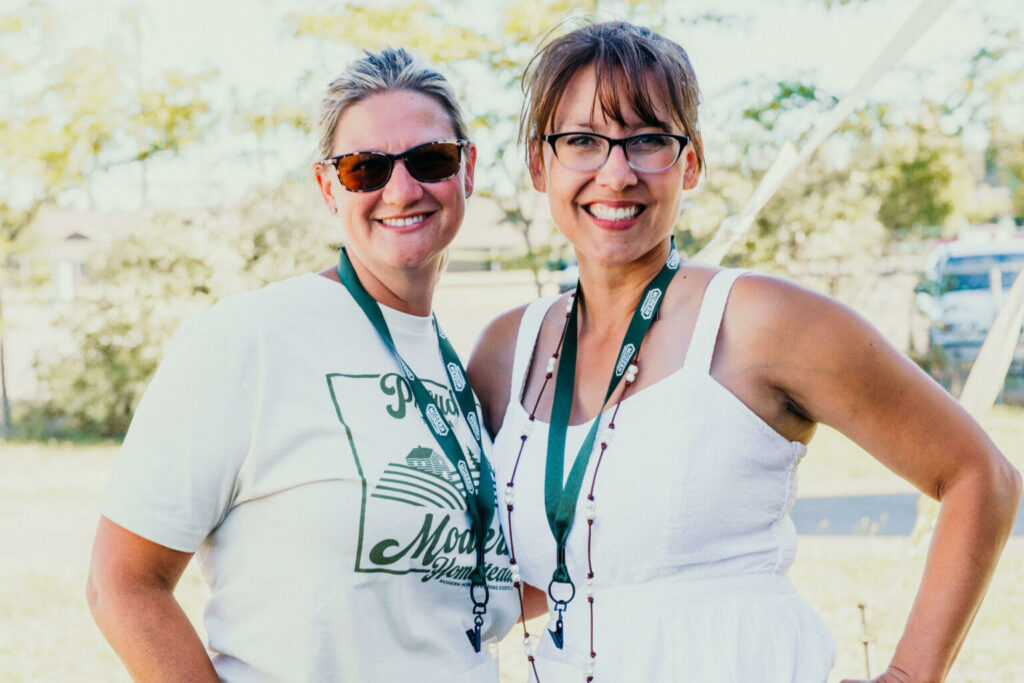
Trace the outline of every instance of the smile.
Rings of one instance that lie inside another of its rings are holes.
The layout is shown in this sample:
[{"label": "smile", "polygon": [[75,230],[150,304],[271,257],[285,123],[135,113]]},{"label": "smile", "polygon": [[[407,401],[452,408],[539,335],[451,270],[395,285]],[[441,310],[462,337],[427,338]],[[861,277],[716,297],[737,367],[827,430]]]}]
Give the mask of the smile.
[{"label": "smile", "polygon": [[408,227],[419,223],[427,219],[429,214],[424,213],[412,216],[396,218],[387,218],[379,219],[381,223],[388,227],[399,228]]},{"label": "smile", "polygon": [[611,206],[601,203],[595,203],[584,206],[584,208],[587,213],[596,218],[607,221],[622,221],[631,219],[636,217],[645,207],[638,204],[634,204],[627,206]]}]

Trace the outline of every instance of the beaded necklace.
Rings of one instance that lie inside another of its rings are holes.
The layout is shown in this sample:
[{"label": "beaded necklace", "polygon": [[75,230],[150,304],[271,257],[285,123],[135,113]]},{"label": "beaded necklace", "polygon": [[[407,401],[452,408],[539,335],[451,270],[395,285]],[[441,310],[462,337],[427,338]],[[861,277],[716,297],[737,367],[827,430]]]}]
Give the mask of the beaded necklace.
[{"label": "beaded necklace", "polygon": [[[589,610],[589,653],[586,664],[586,682],[593,682],[597,656],[594,640],[594,570],[591,553],[593,525],[596,513],[595,486],[599,469],[615,431],[615,420],[622,402],[639,373],[639,348],[660,307],[664,292],[679,266],[680,260],[673,238],[667,263],[648,286],[635,312],[622,344],[605,400],[577,456],[564,489],[561,488],[566,432],[572,399],[576,350],[576,310],[582,295],[570,295],[566,308],[565,321],[558,345],[547,363],[544,379],[520,438],[520,446],[505,492],[511,572],[513,585],[519,599],[526,657],[535,681],[540,681],[525,616],[524,589],[515,553],[512,516],[515,501],[514,486],[519,464],[528,438],[531,434],[540,400],[559,365],[549,430],[545,488],[545,502],[549,523],[557,545],[556,568],[548,589],[557,617],[555,629],[548,631],[558,649],[563,647],[563,612],[576,593],[565,562],[565,548],[586,466],[605,407],[620,378],[625,384],[615,405],[607,427],[600,437],[598,454],[584,505],[584,513],[587,523],[587,569],[585,589]],[[554,587],[560,584],[569,588],[568,596],[560,598],[555,595]],[[567,400],[561,390],[567,384],[569,388]],[[564,350],[566,357],[564,364],[558,362]],[[564,420],[561,425],[556,425],[556,415]],[[559,488],[552,494],[553,479]],[[553,454],[560,459],[553,467]]]}]

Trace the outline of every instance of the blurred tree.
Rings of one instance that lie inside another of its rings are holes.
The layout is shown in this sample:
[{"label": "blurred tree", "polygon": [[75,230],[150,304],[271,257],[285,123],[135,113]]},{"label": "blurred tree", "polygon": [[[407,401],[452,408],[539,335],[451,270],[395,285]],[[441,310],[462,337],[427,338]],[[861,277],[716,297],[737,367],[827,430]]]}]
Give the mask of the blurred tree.
[{"label": "blurred tree", "polygon": [[10,434],[10,415],[4,378],[2,298],[7,257],[25,248],[25,237],[41,208],[75,191],[84,191],[91,201],[88,182],[92,175],[126,163],[141,162],[157,154],[173,152],[200,139],[213,123],[209,105],[199,90],[216,72],[191,75],[168,72],[148,88],[129,82],[121,65],[132,61],[114,47],[86,47],[68,51],[59,49],[62,26],[57,14],[47,4],[36,0],[0,16],[0,73],[6,86],[0,94],[0,209],[0,393],[4,436]]},{"label": "blurred tree", "polygon": [[921,107],[917,120],[906,126],[887,128],[880,144],[873,183],[882,200],[878,210],[878,219],[889,229],[903,235],[932,226],[944,226],[951,230],[964,219],[971,190],[975,182],[968,167],[967,152],[961,138],[943,130],[937,105],[927,103]]},{"label": "blurred tree", "polygon": [[1013,0],[994,0],[983,7],[987,34],[983,43],[970,58],[966,75],[960,88],[946,99],[943,109],[947,119],[957,122],[956,135],[984,126],[988,142],[985,149],[986,183],[1008,188],[1011,193],[1011,210],[1018,219],[1024,219],[1024,96],[1024,37],[1019,27],[1020,5]]},{"label": "blurred tree", "polygon": [[181,322],[234,292],[254,289],[289,276],[323,267],[332,257],[327,245],[336,240],[316,203],[311,201],[307,184],[288,183],[273,192],[257,191],[236,207],[161,215],[152,228],[113,245],[109,252],[100,256],[91,271],[95,282],[63,323],[70,329],[80,348],[72,355],[43,354],[38,368],[47,401],[36,409],[35,425],[48,425],[51,434],[119,437],[124,434],[136,405],[168,342]]}]

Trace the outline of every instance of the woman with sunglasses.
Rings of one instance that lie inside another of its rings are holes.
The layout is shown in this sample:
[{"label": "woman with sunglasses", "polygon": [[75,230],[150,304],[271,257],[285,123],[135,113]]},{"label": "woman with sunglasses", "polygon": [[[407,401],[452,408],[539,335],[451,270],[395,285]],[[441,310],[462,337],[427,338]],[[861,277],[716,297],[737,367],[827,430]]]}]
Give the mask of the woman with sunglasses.
[{"label": "woman with sunglasses", "polygon": [[[495,515],[493,475],[483,456],[490,444],[461,364],[431,313],[431,301],[447,248],[460,226],[472,186],[476,153],[450,84],[402,50],[387,49],[359,58],[329,86],[321,108],[316,178],[326,208],[338,217],[345,244],[335,266],[224,300],[180,330],[139,406],[100,508],[102,515],[94,546],[88,593],[95,620],[134,678],[149,681],[497,681],[497,669],[487,646],[506,632],[518,613],[503,538]],[[176,602],[172,590],[194,552],[213,594],[206,609],[207,651]]]},{"label": "woman with sunglasses", "polygon": [[[537,652],[526,642],[531,675],[542,681],[757,683],[822,683],[836,658],[832,637],[785,576],[795,554],[796,534],[788,513],[796,494],[796,468],[819,421],[834,426],[943,505],[919,594],[889,668],[878,682],[943,681],[975,613],[1012,525],[1021,490],[1021,477],[958,404],[855,314],[833,301],[779,279],[682,261],[670,238],[684,191],[696,187],[704,161],[696,79],[684,49],[655,33],[623,22],[580,27],[542,48],[527,73],[522,132],[534,187],[547,194],[554,223],[573,245],[580,267],[576,294],[539,301],[496,318],[482,336],[469,366],[495,440],[494,462],[514,581],[546,591],[551,617]],[[539,591],[524,592],[524,618]]]}]

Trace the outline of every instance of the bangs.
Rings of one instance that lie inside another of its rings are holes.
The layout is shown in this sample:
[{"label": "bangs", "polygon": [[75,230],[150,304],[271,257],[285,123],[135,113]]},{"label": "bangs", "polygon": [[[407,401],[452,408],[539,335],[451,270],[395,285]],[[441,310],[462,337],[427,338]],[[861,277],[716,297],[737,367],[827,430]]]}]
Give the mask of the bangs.
[{"label": "bangs", "polygon": [[664,74],[655,63],[644,64],[638,61],[614,59],[620,55],[600,55],[593,63],[597,87],[596,97],[591,110],[591,120],[599,113],[605,118],[622,126],[627,126],[625,112],[633,111],[647,126],[669,129],[671,122],[659,119],[657,103],[662,103],[661,110],[674,111],[671,94],[664,84]]},{"label": "bangs", "polygon": [[[704,167],[703,147],[698,117],[700,90],[687,54],[681,46],[648,29],[623,22],[607,22],[585,25],[545,44],[526,65],[523,78],[524,101],[519,124],[519,140],[526,143],[527,161],[553,123],[563,95],[574,76],[588,66],[594,68],[596,91],[590,110],[591,123],[599,116],[623,126],[634,113],[645,125],[671,131],[674,123],[691,141],[700,167]],[[660,120],[659,112],[671,120]]]}]

